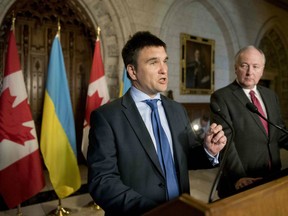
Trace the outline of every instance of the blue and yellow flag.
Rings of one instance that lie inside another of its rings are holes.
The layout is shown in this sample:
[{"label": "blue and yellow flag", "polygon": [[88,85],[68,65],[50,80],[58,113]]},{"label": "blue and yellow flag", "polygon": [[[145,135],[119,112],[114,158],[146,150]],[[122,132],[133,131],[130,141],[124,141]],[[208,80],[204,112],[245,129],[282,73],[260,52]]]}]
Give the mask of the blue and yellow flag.
[{"label": "blue and yellow flag", "polygon": [[58,33],[53,42],[50,56],[44,101],[43,115],[42,122],[40,147],[43,155],[45,164],[49,172],[49,176],[54,189],[59,198],[65,198],[79,189],[81,185],[81,179],[77,159],[76,139],[74,118],[69,91],[61,45]]},{"label": "blue and yellow flag", "polygon": [[131,86],[131,82],[127,75],[127,71],[125,67],[124,68],[123,73],[122,80],[120,84],[120,86],[119,97],[123,96]]}]

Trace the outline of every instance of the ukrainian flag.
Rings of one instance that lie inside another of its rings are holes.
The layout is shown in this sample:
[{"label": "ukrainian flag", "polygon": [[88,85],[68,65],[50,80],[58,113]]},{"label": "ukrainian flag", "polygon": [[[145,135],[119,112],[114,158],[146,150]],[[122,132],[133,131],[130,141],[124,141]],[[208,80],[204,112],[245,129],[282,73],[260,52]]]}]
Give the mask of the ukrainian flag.
[{"label": "ukrainian flag", "polygon": [[131,82],[127,75],[127,71],[125,67],[124,68],[123,73],[122,80],[120,84],[120,86],[119,97],[123,96],[131,86]]},{"label": "ukrainian flag", "polygon": [[40,146],[45,164],[49,172],[49,176],[53,187],[56,193],[60,199],[68,196],[76,191],[80,188],[81,182],[80,174],[77,159],[76,139],[74,119],[65,68],[61,45],[58,33],[53,42],[50,56],[44,101],[41,135],[41,142]]}]

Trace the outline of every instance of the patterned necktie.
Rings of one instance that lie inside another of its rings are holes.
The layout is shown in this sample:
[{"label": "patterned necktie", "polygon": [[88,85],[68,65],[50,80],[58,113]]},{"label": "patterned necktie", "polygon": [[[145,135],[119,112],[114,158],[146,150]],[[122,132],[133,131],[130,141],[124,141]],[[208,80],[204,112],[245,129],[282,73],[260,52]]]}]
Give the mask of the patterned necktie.
[{"label": "patterned necktie", "polygon": [[[249,93],[253,104],[257,107],[258,111],[262,114],[261,115],[265,117],[265,114],[261,105],[259,101],[255,95],[255,93],[252,89]],[[268,124],[265,120],[260,117],[259,117],[265,129],[267,134],[268,134]]]},{"label": "patterned necktie", "polygon": [[169,143],[168,139],[162,126],[160,120],[157,104],[158,99],[155,99],[151,100],[145,100],[145,101],[151,108],[152,109],[151,118],[153,129],[154,136],[156,141],[158,158],[161,165],[162,170],[164,174],[165,175],[168,195],[168,200],[170,200],[179,196],[178,180],[177,180],[174,162],[173,161]]}]

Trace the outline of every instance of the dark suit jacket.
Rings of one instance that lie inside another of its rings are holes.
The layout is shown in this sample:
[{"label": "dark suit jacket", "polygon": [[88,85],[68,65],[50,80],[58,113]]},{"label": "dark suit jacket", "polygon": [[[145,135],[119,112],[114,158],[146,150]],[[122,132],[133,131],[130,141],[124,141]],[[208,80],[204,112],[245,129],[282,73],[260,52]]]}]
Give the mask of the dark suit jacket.
[{"label": "dark suit jacket", "polygon": [[[264,177],[268,175],[272,172],[279,171],[281,167],[279,141],[283,135],[281,131],[270,125],[269,126],[269,137],[265,132],[265,130],[257,114],[252,113],[246,108],[246,104],[250,101],[238,83],[235,80],[233,83],[225,87],[214,92],[211,97],[211,101],[218,104],[222,112],[226,117],[227,121],[231,124],[234,129],[234,139],[231,143],[222,178],[219,184],[218,192],[220,197],[223,197],[231,195],[236,192],[234,185],[239,178],[244,177]],[[284,124],[280,112],[278,99],[275,93],[267,88],[262,86],[257,86],[266,108],[268,119],[272,122],[284,128]],[[223,125],[226,136],[228,136],[228,140],[231,139],[231,130],[229,130],[227,124],[217,115],[212,115],[212,121]],[[272,169],[269,169],[269,158],[271,158],[272,165]]]},{"label": "dark suit jacket", "polygon": [[[130,94],[129,90],[124,96],[108,104],[102,106],[91,114],[91,127],[89,135],[89,143],[87,160],[88,164],[88,177],[89,191],[95,202],[102,207],[107,215],[138,215],[166,201],[166,191],[165,182],[153,143],[148,131]],[[163,106],[165,111],[172,135],[175,165],[181,193],[189,193],[189,180],[188,169],[205,168],[212,168],[211,164],[201,144],[195,145],[194,138],[186,111],[181,105],[163,96],[161,96]]]}]

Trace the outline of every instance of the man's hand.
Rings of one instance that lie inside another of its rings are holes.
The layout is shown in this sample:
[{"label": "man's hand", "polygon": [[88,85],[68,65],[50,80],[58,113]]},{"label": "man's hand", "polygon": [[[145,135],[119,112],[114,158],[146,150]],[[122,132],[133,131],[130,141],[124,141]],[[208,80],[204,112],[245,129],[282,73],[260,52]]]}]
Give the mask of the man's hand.
[{"label": "man's hand", "polygon": [[224,147],[226,145],[227,139],[225,135],[221,125],[216,125],[218,124],[215,123],[211,124],[209,129],[205,135],[204,142],[204,146],[209,153],[214,156],[218,154]]},{"label": "man's hand", "polygon": [[242,178],[240,179],[236,182],[235,187],[237,190],[247,186],[257,181],[263,179],[260,177],[256,178],[252,178],[244,177],[246,178]]}]

